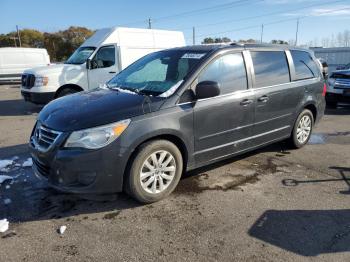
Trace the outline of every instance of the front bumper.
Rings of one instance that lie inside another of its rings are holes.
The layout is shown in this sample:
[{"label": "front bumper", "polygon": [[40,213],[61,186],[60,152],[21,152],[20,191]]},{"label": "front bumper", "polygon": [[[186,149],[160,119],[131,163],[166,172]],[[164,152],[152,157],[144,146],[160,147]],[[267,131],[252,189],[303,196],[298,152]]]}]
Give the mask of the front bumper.
[{"label": "front bumper", "polygon": [[339,102],[350,103],[350,92],[349,95],[345,95],[341,93],[337,93],[327,92],[326,95],[326,100],[332,102]]},{"label": "front bumper", "polygon": [[26,102],[27,101],[37,104],[46,104],[52,100],[53,100],[55,96],[55,92],[39,92],[41,93],[36,92],[32,92],[26,91],[22,89],[21,92],[22,96]]},{"label": "front bumper", "polygon": [[96,150],[75,149],[53,148],[46,152],[41,152],[30,145],[30,150],[33,161],[33,169],[36,175],[47,180],[50,186],[58,190],[63,192],[85,194],[100,194],[121,192],[123,188],[123,178],[124,172],[128,159],[125,152],[118,146],[118,142],[115,141],[104,148]]}]

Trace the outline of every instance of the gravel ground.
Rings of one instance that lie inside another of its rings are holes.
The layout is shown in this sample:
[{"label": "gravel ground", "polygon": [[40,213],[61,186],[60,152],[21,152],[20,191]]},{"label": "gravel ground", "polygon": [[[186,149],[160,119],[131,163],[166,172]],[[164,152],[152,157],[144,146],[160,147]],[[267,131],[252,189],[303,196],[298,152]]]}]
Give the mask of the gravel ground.
[{"label": "gravel ground", "polygon": [[[60,194],[48,188],[45,183],[34,177],[30,168],[21,166],[28,157],[27,142],[37,114],[41,108],[22,101],[18,86],[1,85],[0,90],[0,159],[10,159],[18,155],[9,171],[0,173],[18,177],[12,181],[6,181],[0,187],[0,219],[7,218],[10,222],[10,229],[0,235],[0,261],[204,261],[350,261],[350,106],[344,106],[334,110],[328,110],[324,118],[315,130],[309,145],[299,150],[290,150],[283,142],[191,172],[184,177],[173,194],[163,201],[148,205],[141,205],[124,194],[101,196],[83,196]],[[57,231],[62,224],[68,227],[62,236]],[[5,206],[4,200],[10,198],[12,202]]]}]

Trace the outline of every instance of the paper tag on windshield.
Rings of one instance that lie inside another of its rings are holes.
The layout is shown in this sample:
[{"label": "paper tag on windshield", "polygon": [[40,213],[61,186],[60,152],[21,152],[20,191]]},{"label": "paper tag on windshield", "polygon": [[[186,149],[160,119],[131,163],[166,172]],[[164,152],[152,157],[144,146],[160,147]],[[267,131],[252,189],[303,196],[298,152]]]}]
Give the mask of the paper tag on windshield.
[{"label": "paper tag on windshield", "polygon": [[180,58],[194,59],[198,59],[202,58],[205,54],[197,53],[186,53]]}]

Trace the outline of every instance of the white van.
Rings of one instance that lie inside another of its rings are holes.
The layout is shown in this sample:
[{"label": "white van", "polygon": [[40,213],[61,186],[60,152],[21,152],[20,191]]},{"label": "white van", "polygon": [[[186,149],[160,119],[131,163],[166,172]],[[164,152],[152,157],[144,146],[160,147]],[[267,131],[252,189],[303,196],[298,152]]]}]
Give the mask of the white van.
[{"label": "white van", "polygon": [[0,82],[21,81],[21,76],[25,70],[35,67],[42,66],[46,66],[50,64],[50,59],[46,49],[36,48],[21,48],[8,47],[4,48],[0,48]]},{"label": "white van", "polygon": [[64,64],[59,64],[51,66],[31,69],[25,71],[22,77],[22,82],[21,93],[25,100],[40,104],[44,104],[58,97],[85,90],[90,90],[98,87],[108,81],[117,73],[132,63],[146,54],[168,48],[184,46],[185,42],[183,32],[147,29],[123,28],[112,28],[100,29],[80,46]]}]

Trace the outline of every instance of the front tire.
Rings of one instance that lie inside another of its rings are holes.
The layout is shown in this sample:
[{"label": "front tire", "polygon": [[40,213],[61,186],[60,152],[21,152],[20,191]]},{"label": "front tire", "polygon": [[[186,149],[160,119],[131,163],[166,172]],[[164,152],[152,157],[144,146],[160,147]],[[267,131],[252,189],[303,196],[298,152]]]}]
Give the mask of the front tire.
[{"label": "front tire", "polygon": [[150,203],[158,201],[169,195],[176,187],[180,179],[183,168],[183,160],[181,152],[176,145],[166,140],[156,140],[145,143],[141,146],[133,159],[126,178],[125,189],[127,193],[140,202],[145,203]]},{"label": "front tire", "polygon": [[294,125],[292,133],[290,139],[291,145],[295,148],[300,148],[304,146],[309,140],[310,139],[314,123],[314,119],[313,115],[311,111],[307,109],[304,109],[299,115]]}]

